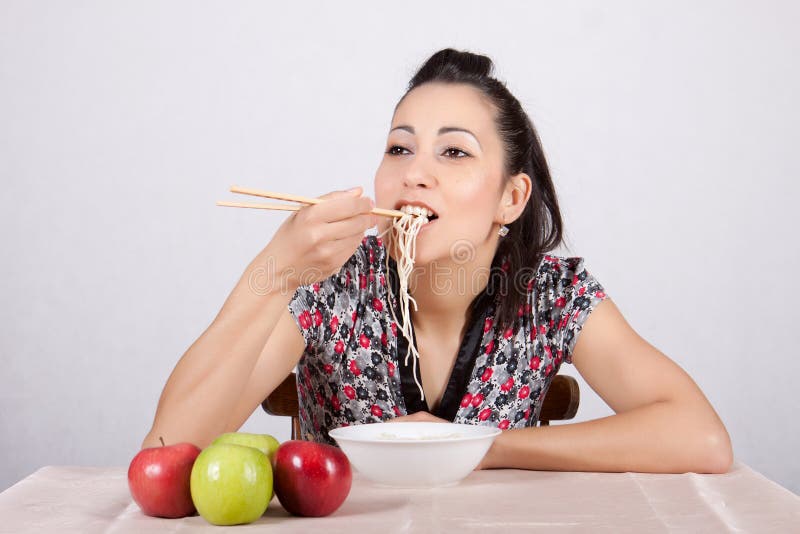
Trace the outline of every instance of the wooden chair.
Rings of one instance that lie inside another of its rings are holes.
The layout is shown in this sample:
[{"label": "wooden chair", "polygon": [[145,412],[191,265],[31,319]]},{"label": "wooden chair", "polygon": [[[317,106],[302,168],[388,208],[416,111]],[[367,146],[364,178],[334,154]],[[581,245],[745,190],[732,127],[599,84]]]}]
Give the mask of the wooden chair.
[{"label": "wooden chair", "polygon": [[[580,396],[579,385],[575,378],[565,375],[556,375],[552,381],[549,389],[546,395],[540,413],[539,426],[547,426],[551,421],[570,420],[576,415],[579,406]],[[291,439],[300,439],[300,426],[298,414],[298,401],[296,385],[296,376],[293,371],[262,403],[262,407],[269,415],[291,417],[292,428]]]}]

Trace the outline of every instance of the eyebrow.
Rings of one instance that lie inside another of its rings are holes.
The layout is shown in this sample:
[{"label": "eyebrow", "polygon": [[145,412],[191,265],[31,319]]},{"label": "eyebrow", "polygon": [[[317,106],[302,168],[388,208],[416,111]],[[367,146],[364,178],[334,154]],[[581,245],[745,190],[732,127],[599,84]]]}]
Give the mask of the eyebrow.
[{"label": "eyebrow", "polygon": [[[477,137],[474,133],[467,129],[459,127],[443,127],[438,130],[437,135],[442,135],[448,133],[454,132],[458,132],[465,133],[473,137],[476,142],[481,150],[482,150],[481,144]],[[402,130],[407,132],[413,135],[416,132],[412,126],[404,125],[400,125],[391,129],[390,132],[397,130]]]}]

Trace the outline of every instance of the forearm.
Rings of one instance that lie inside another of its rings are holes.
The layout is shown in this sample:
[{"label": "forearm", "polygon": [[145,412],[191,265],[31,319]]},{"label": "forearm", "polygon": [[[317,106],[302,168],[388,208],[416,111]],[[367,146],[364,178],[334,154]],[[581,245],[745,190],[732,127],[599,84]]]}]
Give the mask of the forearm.
[{"label": "forearm", "polygon": [[697,413],[697,405],[675,401],[662,401],[607,417],[579,423],[509,430],[498,436],[482,464],[481,468],[513,468],[537,470],[674,473],[691,472],[706,473],[727,471],[732,460],[730,441],[724,427],[715,414]]},{"label": "forearm", "polygon": [[249,265],[213,322],[181,358],[169,378],[160,398],[152,429],[144,441],[143,447],[159,445],[159,435],[168,443],[190,442],[202,447],[209,443],[215,436],[225,431],[227,420],[249,378],[268,339],[294,292],[278,286],[267,292],[262,278],[257,287],[253,282],[263,274],[264,258],[263,253]]}]

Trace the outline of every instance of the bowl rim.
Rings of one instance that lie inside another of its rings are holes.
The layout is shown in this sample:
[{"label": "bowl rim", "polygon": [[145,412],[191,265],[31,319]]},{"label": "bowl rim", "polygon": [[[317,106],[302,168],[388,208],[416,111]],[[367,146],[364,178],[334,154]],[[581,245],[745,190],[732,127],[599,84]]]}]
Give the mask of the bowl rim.
[{"label": "bowl rim", "polygon": [[404,438],[397,439],[385,438],[341,436],[341,432],[348,432],[348,429],[352,429],[363,425],[356,425],[340,426],[329,431],[329,435],[338,442],[340,440],[350,442],[377,444],[423,444],[446,443],[460,442],[482,440],[490,438],[494,438],[502,433],[501,429],[491,427],[487,425],[476,425],[460,423],[451,423],[426,421],[402,421],[398,422],[364,423],[366,425],[382,425],[429,424],[441,425],[445,424],[460,427],[481,428],[488,430],[484,434],[455,437],[456,438],[424,439],[419,440]]}]

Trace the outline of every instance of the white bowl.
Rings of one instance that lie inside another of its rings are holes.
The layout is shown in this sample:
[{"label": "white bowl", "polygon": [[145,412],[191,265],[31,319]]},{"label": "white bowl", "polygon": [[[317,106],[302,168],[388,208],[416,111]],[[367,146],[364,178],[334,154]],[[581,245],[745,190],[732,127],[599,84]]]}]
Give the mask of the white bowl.
[{"label": "white bowl", "polygon": [[461,424],[429,422],[391,422],[355,425],[333,429],[329,433],[345,453],[356,470],[377,484],[395,487],[430,487],[454,485],[471,473],[480,462],[501,430],[495,427]]}]

